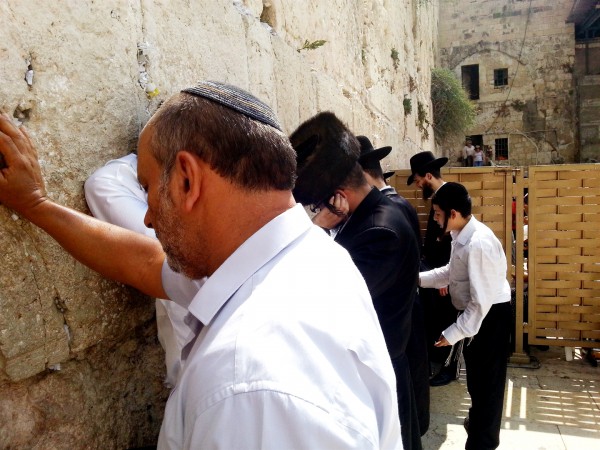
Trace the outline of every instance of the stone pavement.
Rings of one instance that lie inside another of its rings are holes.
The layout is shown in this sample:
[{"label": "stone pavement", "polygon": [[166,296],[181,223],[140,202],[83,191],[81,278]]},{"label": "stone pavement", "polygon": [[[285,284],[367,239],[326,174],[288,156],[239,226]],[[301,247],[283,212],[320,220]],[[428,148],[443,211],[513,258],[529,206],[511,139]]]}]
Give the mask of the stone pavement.
[{"label": "stone pavement", "polygon": [[[562,347],[551,347],[547,352],[531,348],[531,355],[539,360],[541,367],[537,369],[509,367],[504,412],[505,419],[501,429],[499,450],[600,450],[600,368],[594,367],[582,357],[577,348],[572,361],[567,361]],[[465,374],[462,370],[459,380],[446,386],[431,388],[431,426],[422,441],[424,450],[463,450],[467,435],[462,424],[471,403],[467,390]]]}]

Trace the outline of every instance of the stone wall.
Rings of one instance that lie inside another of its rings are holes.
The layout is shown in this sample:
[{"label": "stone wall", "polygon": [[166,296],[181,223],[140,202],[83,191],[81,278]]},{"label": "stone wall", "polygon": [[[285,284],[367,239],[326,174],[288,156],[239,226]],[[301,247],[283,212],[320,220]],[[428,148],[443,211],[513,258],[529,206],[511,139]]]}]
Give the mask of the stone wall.
[{"label": "stone wall", "polygon": [[576,98],[579,130],[580,152],[580,162],[600,162],[600,39],[597,38],[577,43],[574,73],[576,80]]},{"label": "stone wall", "polygon": [[[59,202],[86,212],[81,186],[89,174],[110,159],[134,150],[138,133],[160,102],[199,79],[215,79],[230,82],[249,90],[275,108],[287,132],[320,110],[333,110],[358,134],[368,134],[375,145],[393,145],[394,151],[384,163],[385,168],[406,167],[409,157],[421,148],[432,149],[431,130],[426,123],[416,124],[417,103],[429,114],[429,83],[437,31],[436,11],[434,2],[382,0],[273,0],[221,1],[181,0],[159,1],[84,0],[32,1],[5,0],[0,5],[0,108],[26,125],[38,147],[49,195]],[[153,302],[132,289],[104,280],[73,260],[46,235],[5,208],[0,207],[0,245],[2,249],[0,288],[0,448],[128,448],[155,443],[168,390],[163,387],[163,355],[156,338]],[[315,49],[300,49],[319,40],[327,41]],[[414,106],[409,114],[402,105],[406,97]]]},{"label": "stone wall", "polygon": [[[550,0],[452,0],[440,11],[439,44],[439,64],[454,71],[457,77],[462,78],[462,66],[479,65],[479,99],[475,100],[477,107],[476,124],[467,133],[481,137],[483,145],[490,145],[493,150],[497,138],[507,138],[509,147],[508,161],[496,161],[500,164],[525,165],[578,161],[575,137],[573,69],[574,71],[575,41],[573,25],[566,23],[572,3]],[[444,144],[444,150],[456,165],[463,143],[462,138]],[[494,69],[508,69],[508,83],[503,86],[494,86]]]}]

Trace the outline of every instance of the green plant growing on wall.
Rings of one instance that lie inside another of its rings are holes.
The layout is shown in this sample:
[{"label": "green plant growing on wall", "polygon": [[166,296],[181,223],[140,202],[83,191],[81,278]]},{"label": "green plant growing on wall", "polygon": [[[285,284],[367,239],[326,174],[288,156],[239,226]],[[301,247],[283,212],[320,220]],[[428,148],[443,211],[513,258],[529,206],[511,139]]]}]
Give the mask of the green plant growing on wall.
[{"label": "green plant growing on wall", "polygon": [[327,41],[325,40],[318,40],[311,42],[307,40],[306,39],[302,47],[296,50],[299,52],[302,50],[314,50],[324,45]]},{"label": "green plant growing on wall", "polygon": [[431,85],[432,112],[433,114],[433,126],[436,142],[440,144],[452,137],[463,135],[473,123],[475,118],[475,107],[474,103],[470,101],[468,94],[464,89],[461,84],[452,71],[448,69],[441,69],[437,68],[432,70]]},{"label": "green plant growing on wall", "polygon": [[519,99],[518,99],[511,101],[511,105],[514,110],[521,112],[525,110],[526,108],[526,103]]},{"label": "green plant growing on wall", "polygon": [[397,70],[399,65],[399,52],[395,49],[397,48],[392,48],[391,51],[391,57],[393,61],[393,65],[395,70]]},{"label": "green plant growing on wall", "polygon": [[425,106],[422,102],[418,101],[417,106],[417,118],[416,123],[420,130],[425,140],[429,140],[429,134],[428,127],[430,123],[427,116],[427,112]]},{"label": "green plant growing on wall", "polygon": [[412,100],[409,98],[407,97],[403,99],[404,115],[406,116],[412,113]]}]

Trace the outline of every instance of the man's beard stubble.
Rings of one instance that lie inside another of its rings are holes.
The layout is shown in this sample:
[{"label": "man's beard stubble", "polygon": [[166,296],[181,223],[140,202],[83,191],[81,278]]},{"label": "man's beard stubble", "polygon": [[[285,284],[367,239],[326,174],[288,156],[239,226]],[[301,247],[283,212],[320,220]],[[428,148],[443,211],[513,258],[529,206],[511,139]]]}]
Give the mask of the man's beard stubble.
[{"label": "man's beard stubble", "polygon": [[159,204],[157,209],[155,231],[165,253],[169,267],[176,273],[180,273],[191,279],[199,279],[208,276],[208,264],[207,257],[209,249],[206,241],[203,237],[200,225],[193,231],[196,238],[193,243],[185,240],[185,228],[177,216],[174,203],[167,186],[166,181],[159,189]]}]

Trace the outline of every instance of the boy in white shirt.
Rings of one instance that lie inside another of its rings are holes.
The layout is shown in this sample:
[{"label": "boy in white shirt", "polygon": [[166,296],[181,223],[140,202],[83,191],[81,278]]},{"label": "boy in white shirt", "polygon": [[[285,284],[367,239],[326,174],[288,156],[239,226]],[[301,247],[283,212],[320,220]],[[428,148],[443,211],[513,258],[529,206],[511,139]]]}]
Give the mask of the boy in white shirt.
[{"label": "boy in white shirt", "polygon": [[460,312],[456,322],[443,331],[435,346],[453,345],[464,338],[468,338],[464,350],[467,375],[467,385],[472,404],[464,424],[468,434],[466,450],[494,449],[498,447],[504,397],[511,320],[510,287],[506,277],[507,263],[502,245],[491,230],[471,215],[471,200],[466,189],[459,183],[447,183],[432,199],[435,220],[452,238],[452,248],[450,260],[446,266],[420,273],[419,286],[430,288],[438,288],[448,285],[453,304]]}]

